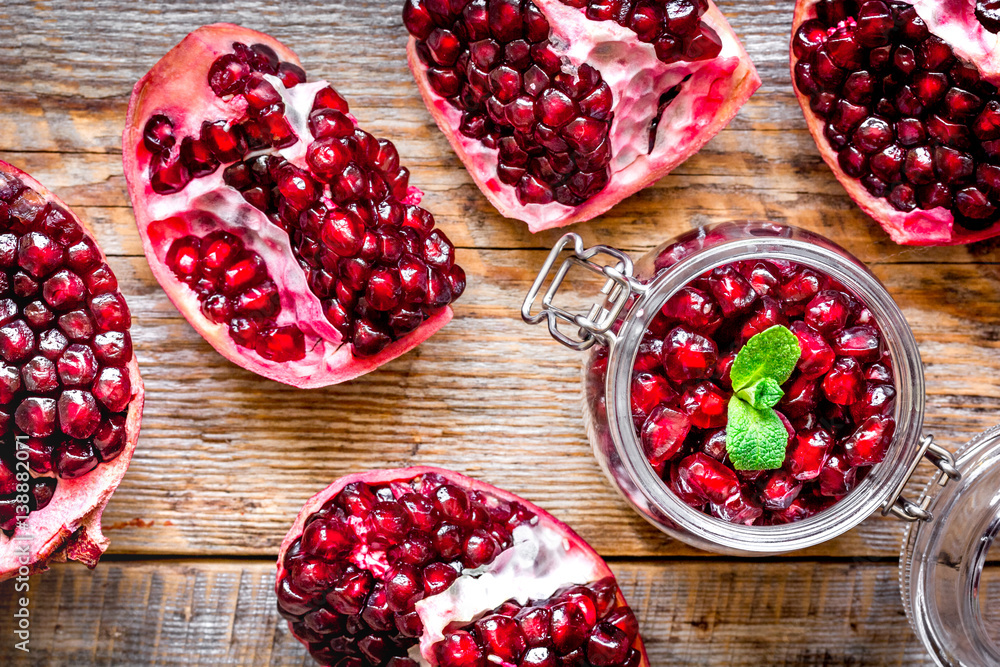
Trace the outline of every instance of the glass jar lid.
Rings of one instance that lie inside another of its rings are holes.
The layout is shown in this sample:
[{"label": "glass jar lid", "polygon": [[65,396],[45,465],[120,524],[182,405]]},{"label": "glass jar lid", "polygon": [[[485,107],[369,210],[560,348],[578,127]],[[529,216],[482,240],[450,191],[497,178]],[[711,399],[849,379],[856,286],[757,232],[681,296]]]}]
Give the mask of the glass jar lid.
[{"label": "glass jar lid", "polygon": [[933,520],[911,523],[904,537],[900,565],[900,584],[905,609],[914,630],[938,665],[967,666],[1000,665],[1000,552],[990,550],[1000,530],[1000,426],[979,435],[959,451],[955,465],[960,478],[952,479],[942,470],[928,484],[918,504],[933,516]]}]

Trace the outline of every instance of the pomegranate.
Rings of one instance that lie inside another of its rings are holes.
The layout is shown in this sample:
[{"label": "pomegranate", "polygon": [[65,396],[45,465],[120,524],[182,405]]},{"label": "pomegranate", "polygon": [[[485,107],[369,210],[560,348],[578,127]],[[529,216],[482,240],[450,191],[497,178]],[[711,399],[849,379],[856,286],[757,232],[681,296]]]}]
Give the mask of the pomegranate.
[{"label": "pomegranate", "polygon": [[0,420],[4,434],[0,455],[0,580],[47,569],[48,562],[75,560],[94,568],[109,542],[101,532],[101,513],[129,467],[139,430],[144,392],[129,332],[131,317],[114,275],[91,233],[66,206],[34,179],[9,164],[0,161]]},{"label": "pomegranate", "polygon": [[405,0],[402,18],[411,36],[408,47],[409,63],[428,109],[485,196],[503,215],[525,221],[532,232],[590,219],[667,174],[724,128],[761,83],[752,62],[718,8],[708,0]]},{"label": "pomegranate", "polygon": [[306,503],[281,546],[276,585],[279,612],[288,620],[292,631],[320,664],[353,667],[437,665],[441,667],[539,666],[649,666],[635,619],[605,562],[572,530],[541,509],[509,493],[451,471],[424,467],[371,472],[342,477]]},{"label": "pomegranate", "polygon": [[851,197],[900,244],[939,245],[974,242],[1000,234],[1000,83],[1000,57],[997,53],[998,3],[981,0],[797,0],[791,52],[794,86],[811,132],[825,160]]},{"label": "pomegranate", "polygon": [[[863,302],[823,271],[785,260],[745,260],[721,266],[698,277],[671,297],[650,323],[640,345],[633,370],[630,399],[634,427],[648,461],[672,491],[687,504],[717,518],[747,525],[774,525],[806,519],[826,509],[850,493],[887,454],[895,428],[896,391],[892,360],[877,320]],[[785,326],[798,339],[800,354],[793,373],[782,386],[783,396],[775,408],[788,433],[784,462],[777,470],[737,470],[727,451],[728,405],[734,393],[730,373],[737,354],[752,337],[776,325]],[[603,392],[607,350],[599,349],[591,366],[590,391]],[[683,242],[664,250],[655,266],[662,271],[684,253]]]},{"label": "pomegranate", "polygon": [[451,319],[450,305],[465,289],[465,273],[455,262],[454,246],[419,204],[421,192],[409,185],[409,174],[392,143],[359,128],[344,99],[324,81],[309,82],[295,54],[270,36],[226,23],[199,28],[161,59],[134,87],[123,137],[124,168],[146,256],[157,279],[184,317],[227,359],[260,375],[299,387],[325,386],[364,374],[418,345]]}]

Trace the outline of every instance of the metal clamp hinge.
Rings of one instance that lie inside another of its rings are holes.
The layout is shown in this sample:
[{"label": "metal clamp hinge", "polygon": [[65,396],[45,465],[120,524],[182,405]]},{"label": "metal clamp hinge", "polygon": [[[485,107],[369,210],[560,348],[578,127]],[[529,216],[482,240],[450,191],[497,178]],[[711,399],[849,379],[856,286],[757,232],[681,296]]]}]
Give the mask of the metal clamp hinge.
[{"label": "metal clamp hinge", "polygon": [[[588,349],[597,342],[607,343],[615,339],[611,330],[628,303],[631,295],[644,292],[645,287],[632,279],[633,263],[628,255],[616,249],[600,245],[585,249],[581,237],[574,233],[566,233],[555,245],[542,266],[522,305],[521,316],[528,325],[547,321],[550,334],[558,341],[574,350],[581,351]],[[574,313],[554,305],[553,300],[572,266],[580,266],[607,279],[600,293],[606,297],[591,306],[587,315]],[[562,262],[542,300],[540,313],[532,315],[531,310],[546,279],[562,253],[570,245],[572,254]],[[576,336],[572,336],[558,329],[560,321],[579,327]],[[600,255],[606,255],[616,261],[612,264],[604,265],[591,260]]]},{"label": "metal clamp hinge", "polygon": [[941,472],[936,483],[943,487],[951,480],[960,480],[961,474],[956,467],[954,457],[949,451],[934,443],[932,434],[921,438],[919,454],[915,458],[903,480],[886,502],[882,511],[883,516],[891,514],[902,520],[909,522],[922,521],[929,521],[934,517],[928,510],[931,499],[930,493],[925,496],[920,503],[916,503],[901,495],[920,462],[925,458],[937,467]]}]

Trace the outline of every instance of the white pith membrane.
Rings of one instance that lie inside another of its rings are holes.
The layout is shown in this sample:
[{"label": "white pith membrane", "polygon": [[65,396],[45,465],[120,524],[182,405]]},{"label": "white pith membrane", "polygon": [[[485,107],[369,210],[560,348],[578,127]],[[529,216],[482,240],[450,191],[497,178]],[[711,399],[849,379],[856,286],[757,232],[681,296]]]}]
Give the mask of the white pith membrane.
[{"label": "white pith membrane", "polygon": [[[228,127],[246,118],[248,106],[242,92],[220,99],[208,85],[207,74],[216,57],[232,52],[232,42],[260,43],[272,48],[283,62],[301,65],[294,53],[267,35],[229,24],[216,24],[193,32],[136,84],[122,141],[125,171],[144,247],[152,271],[160,284],[174,286],[166,292],[186,320],[228,360],[261,375],[302,388],[326,386],[358,377],[413,348],[450,321],[453,313],[448,305],[429,315],[417,329],[389,343],[380,353],[370,356],[354,356],[351,346],[327,320],[320,300],[308,286],[306,274],[293,253],[289,234],[269,220],[266,214],[246,201],[240,191],[224,182],[224,172],[233,162],[224,162],[209,175],[192,178],[178,193],[159,194],[152,189],[150,165],[154,157],[143,145],[142,132],[150,118],[160,113],[172,121],[177,147],[185,137],[199,138],[203,123],[228,119]],[[265,263],[268,278],[278,287],[281,311],[273,318],[275,328],[293,324],[305,335],[305,355],[299,360],[274,362],[263,357],[251,347],[241,347],[230,336],[228,323],[215,323],[201,312],[201,298],[192,288],[178,279],[165,261],[172,242],[189,235],[201,237],[217,229],[232,232]],[[260,155],[277,155],[308,174],[323,194],[319,201],[333,210],[341,208],[330,198],[330,185],[313,176],[304,156],[314,139],[307,124],[317,91],[329,87],[327,81],[313,81],[286,88],[278,76],[263,74],[285,103],[284,114],[298,140],[284,148],[267,147],[249,151],[236,162],[244,162]],[[402,204],[418,204],[422,193],[412,186]],[[166,67],[183,68],[184,72],[157,71]],[[188,106],[197,95],[197,114]],[[164,65],[178,51],[174,62]]]},{"label": "white pith membrane", "polygon": [[[140,425],[144,398],[144,389],[135,354],[126,366],[131,388],[131,394],[125,419],[125,446],[118,456],[107,462],[103,462],[83,476],[71,479],[59,477],[53,472],[43,474],[29,473],[32,478],[53,478],[58,480],[52,498],[45,507],[32,511],[18,523],[10,537],[0,531],[0,581],[24,574],[46,571],[50,563],[73,560],[94,568],[111,541],[101,531],[101,514],[123,478],[132,458]],[[88,228],[68,207],[31,176],[0,160],[0,172],[16,177],[27,187],[42,195],[49,203],[59,206],[83,231],[94,242],[99,262],[107,263],[107,259]],[[20,465],[15,452],[13,462],[15,475],[28,474],[26,464]]]},{"label": "white pith membrane", "polygon": [[[265,263],[271,280],[280,285],[281,309],[274,319],[276,326],[295,325],[306,334],[305,357],[283,363],[294,377],[309,377],[317,368],[329,370],[351,358],[349,346],[344,345],[340,334],[324,316],[321,303],[308,287],[306,275],[292,251],[287,233],[268,219],[266,214],[246,201],[239,190],[228,185],[224,179],[224,168],[220,167],[207,176],[192,179],[180,192],[163,195],[153,194],[146,208],[154,221],[147,229],[157,257],[165,264],[168,251],[173,242],[190,234],[200,237],[219,229],[236,233],[247,249],[256,252]],[[329,85],[323,81],[299,84],[289,89],[275,75],[263,75],[283,99],[285,115],[299,139],[293,145],[279,149],[269,148],[249,152],[241,161],[268,154],[278,155],[297,167],[308,170],[305,159],[306,149],[314,139],[308,129],[308,118],[316,93]],[[197,118],[197,130],[188,133],[175,122],[177,136],[199,136],[201,120],[214,120]],[[338,207],[330,198],[330,185],[322,184],[324,192],[322,202],[333,208]],[[227,323],[206,322],[225,336],[229,336]],[[246,354],[268,362],[251,348],[241,348]],[[180,283],[195,301],[199,296],[190,286]],[[171,221],[177,215],[185,220],[184,226],[173,226]],[[232,96],[231,104],[246,106],[241,96]],[[199,219],[200,214],[209,214],[211,218]]]},{"label": "white pith membrane", "polygon": [[932,33],[949,43],[957,56],[969,62],[974,62],[984,78],[996,85],[1000,86],[1000,35],[992,33],[983,28],[975,14],[976,0],[898,0],[913,5]]},{"label": "white pith membrane", "polygon": [[[996,235],[1000,221],[982,230],[967,230],[956,225],[952,210],[941,207],[923,209],[919,207],[907,212],[897,209],[884,197],[874,197],[860,181],[847,175],[838,163],[835,150],[824,135],[825,119],[811,110],[808,97],[796,88],[796,95],[806,117],[808,127],[817,145],[829,147],[829,151],[822,151],[822,157],[851,197],[864,212],[879,222],[895,243],[911,245],[944,245],[979,241]],[[931,34],[947,42],[956,57],[974,65],[986,81],[1000,88],[1000,36],[984,29],[975,15],[976,0],[891,0],[913,6]],[[797,0],[793,22],[792,37],[804,22],[818,17],[816,7],[822,0]],[[790,58],[793,83],[795,79],[795,67],[799,60],[792,48]]]},{"label": "white pith membrane", "polygon": [[[610,180],[603,190],[575,208],[554,201],[548,204],[520,204],[515,187],[504,184],[497,177],[498,151],[462,134],[458,129],[463,112],[434,91],[427,79],[426,68],[417,57],[413,36],[408,46],[410,67],[418,81],[424,100],[463,163],[477,167],[468,171],[487,198],[504,216],[525,221],[532,232],[563,226],[600,215],[621,200],[661,178],[692,155],[730,122],[747,98],[762,84],[741,43],[713,2],[701,19],[703,24],[712,27],[722,40],[722,52],[713,60],[665,64],[657,58],[652,44],[640,42],[633,31],[612,21],[594,21],[587,18],[583,10],[563,4],[560,0],[531,0],[551,24],[550,45],[564,60],[564,71],[573,72],[584,62],[597,69],[612,91],[612,107]],[[657,118],[661,96],[680,84],[680,94],[667,105],[659,119],[653,151],[649,151],[651,123]]]},{"label": "white pith membrane", "polygon": [[466,625],[511,599],[524,606],[531,600],[543,600],[553,596],[560,588],[570,585],[587,585],[601,578],[593,563],[556,530],[537,522],[533,526],[519,525],[512,533],[513,545],[499,554],[492,563],[472,570],[465,569],[457,580],[442,593],[418,601],[415,606],[425,629],[419,644],[410,650],[410,657],[423,666],[431,667],[428,658],[433,655],[434,645],[446,638],[444,633],[450,624]]},{"label": "white pith membrane", "polygon": [[[417,600],[409,609],[396,611],[397,618],[416,615],[423,625],[421,637],[403,640],[412,646],[399,659],[425,666],[438,665],[436,650],[441,641],[453,633],[513,601],[528,609],[531,603],[544,607],[558,592],[580,585],[589,589],[600,582],[611,585],[615,594],[612,610],[625,610],[629,608],[607,564],[573,530],[535,505],[504,490],[443,468],[416,467],[352,474],[332,483],[306,502],[283,541],[278,555],[276,585],[279,608],[297,639],[313,653],[314,639],[297,634],[296,627],[323,605],[324,591],[308,594],[313,611],[285,613],[281,597],[285,578],[294,587],[293,568],[287,561],[289,551],[298,550],[307,527],[317,516],[343,506],[338,498],[351,484],[363,484],[373,491],[388,487],[396,501],[411,492],[433,501],[438,484],[452,484],[468,494],[478,494],[474,500],[484,509],[505,504],[513,511],[511,518],[496,525],[508,527],[510,537],[503,541],[509,545],[488,564],[476,568],[464,567],[450,586],[436,595]],[[371,547],[363,543],[371,531],[366,514],[360,517],[351,510],[347,520],[348,530],[360,539],[349,552],[338,557],[338,561],[368,571],[377,582],[387,582],[396,572],[388,554],[395,546]],[[631,650],[638,653],[637,667],[649,665],[640,634],[631,642]],[[457,569],[459,562],[439,558],[430,562],[446,564]],[[488,657],[488,664],[503,664],[496,655]],[[361,640],[354,630],[347,630],[357,643]],[[333,665],[343,656],[334,653]],[[384,631],[372,627],[373,636]],[[429,488],[423,486],[428,480],[435,485]]]}]

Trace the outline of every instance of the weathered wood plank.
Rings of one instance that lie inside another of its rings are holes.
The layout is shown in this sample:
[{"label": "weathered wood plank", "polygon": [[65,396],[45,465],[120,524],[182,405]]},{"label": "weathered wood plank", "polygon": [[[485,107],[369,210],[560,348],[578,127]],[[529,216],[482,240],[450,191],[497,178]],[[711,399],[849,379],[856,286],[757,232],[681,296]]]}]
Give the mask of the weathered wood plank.
[{"label": "weathered wood plank", "polygon": [[[447,465],[509,488],[556,512],[608,555],[660,555],[696,553],[665,538],[634,515],[612,491],[592,457],[581,426],[579,356],[553,342],[544,329],[524,326],[516,313],[542,251],[479,251],[466,252],[471,288],[458,306],[456,320],[417,350],[353,383],[307,392],[268,381],[234,367],[214,352],[177,314],[149,273],[142,257],[115,257],[113,262],[136,318],[133,330],[148,392],[142,435],[132,468],[106,514],[114,553],[257,555],[273,552],[302,502],[337,476],[366,468],[422,464]],[[997,422],[1000,392],[995,382],[1000,320],[992,295],[1000,291],[1000,277],[988,267],[912,265],[875,266],[913,323],[927,365],[928,427],[947,445],[956,446]],[[811,553],[829,555],[895,555],[903,527],[893,520],[878,519]]]},{"label": "weathered wood plank", "polygon": [[[127,198],[118,160],[121,127],[131,86],[164,52],[198,24],[226,19],[272,32],[298,51],[314,76],[328,78],[350,98],[353,110],[372,132],[393,138],[414,174],[414,182],[428,192],[427,204],[442,221],[450,224],[457,243],[478,247],[535,247],[552,242],[558,231],[531,236],[520,223],[503,221],[477,190],[422,105],[403,58],[404,35],[397,2],[297,3],[294,15],[273,12],[264,2],[216,2],[211,9],[176,11],[171,3],[161,1],[123,7],[109,14],[85,3],[59,9],[56,16],[44,11],[20,11],[18,1],[9,12],[19,20],[14,36],[0,45],[0,87],[6,102],[0,110],[0,158],[25,164],[74,204],[124,207],[110,214],[128,224]],[[852,204],[818,156],[790,88],[787,53],[792,1],[786,0],[746,4],[733,0],[721,3],[761,71],[764,85],[727,129],[669,177],[626,201],[598,220],[577,227],[582,234],[635,249],[698,224],[750,217],[792,222],[829,235],[870,261],[996,261],[995,243],[971,249],[899,249]]]},{"label": "weathered wood plank", "polygon": [[[612,564],[623,590],[640,620],[652,665],[703,665],[707,667],[919,665],[933,664],[908,626],[898,592],[895,563],[714,562],[637,562]],[[13,663],[43,665],[216,665],[313,664],[274,609],[272,562],[252,561],[108,562],[92,573],[78,566],[63,566],[30,580],[31,659]],[[15,608],[11,582],[0,584],[0,662],[10,665],[15,656],[11,644],[10,618]]]}]

